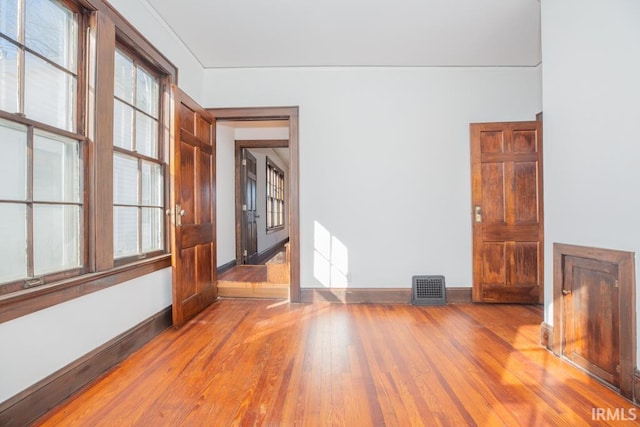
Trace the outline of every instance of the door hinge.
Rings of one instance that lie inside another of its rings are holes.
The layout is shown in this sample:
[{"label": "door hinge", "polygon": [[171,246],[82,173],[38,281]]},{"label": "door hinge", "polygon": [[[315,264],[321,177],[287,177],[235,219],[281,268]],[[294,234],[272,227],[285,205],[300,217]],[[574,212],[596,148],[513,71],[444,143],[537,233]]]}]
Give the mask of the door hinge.
[{"label": "door hinge", "polygon": [[246,250],[243,251],[243,256],[246,258],[248,255],[248,251]]},{"label": "door hinge", "polygon": [[619,281],[617,280],[615,280],[614,283],[613,282],[615,288],[619,288]]},{"label": "door hinge", "polygon": [[616,372],[619,373],[621,372],[621,369],[619,363],[616,367]]},{"label": "door hinge", "polygon": [[246,166],[247,164],[247,163],[246,159],[242,159],[242,166]]},{"label": "door hinge", "polygon": [[247,211],[247,205],[245,204],[242,205],[242,209],[243,213],[245,211]]}]

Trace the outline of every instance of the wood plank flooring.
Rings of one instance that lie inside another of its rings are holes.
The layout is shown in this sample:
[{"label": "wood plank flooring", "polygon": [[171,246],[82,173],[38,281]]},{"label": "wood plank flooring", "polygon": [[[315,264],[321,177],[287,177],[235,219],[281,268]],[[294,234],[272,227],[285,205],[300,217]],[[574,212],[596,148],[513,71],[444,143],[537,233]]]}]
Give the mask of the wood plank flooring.
[{"label": "wood plank flooring", "polygon": [[634,405],[583,372],[557,358],[538,345],[542,310],[539,306],[489,305],[451,305],[439,307],[418,307],[407,305],[292,304],[261,300],[221,300],[179,330],[167,330],[74,399],[50,413],[37,424],[44,426],[295,426],[561,426],[608,425],[591,419],[597,408],[630,410]]},{"label": "wood plank flooring", "polygon": [[232,268],[218,277],[218,281],[255,282],[267,282],[267,269],[266,265],[239,265]]},{"label": "wood plank flooring", "polygon": [[[220,275],[217,283],[219,297],[245,298],[289,299],[289,292],[288,265],[278,264],[272,264],[270,265],[238,265]],[[279,280],[283,274],[278,274],[270,279],[269,274],[269,270],[275,267],[285,266],[287,273],[286,280]]]}]

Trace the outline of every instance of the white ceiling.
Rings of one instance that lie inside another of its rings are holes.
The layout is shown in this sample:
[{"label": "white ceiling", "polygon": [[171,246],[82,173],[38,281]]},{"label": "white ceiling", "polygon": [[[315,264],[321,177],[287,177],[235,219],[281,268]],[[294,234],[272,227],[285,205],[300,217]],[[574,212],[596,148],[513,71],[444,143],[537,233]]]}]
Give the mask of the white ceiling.
[{"label": "white ceiling", "polygon": [[205,68],[310,66],[537,66],[540,62],[540,0],[269,0],[146,0],[191,51]]}]

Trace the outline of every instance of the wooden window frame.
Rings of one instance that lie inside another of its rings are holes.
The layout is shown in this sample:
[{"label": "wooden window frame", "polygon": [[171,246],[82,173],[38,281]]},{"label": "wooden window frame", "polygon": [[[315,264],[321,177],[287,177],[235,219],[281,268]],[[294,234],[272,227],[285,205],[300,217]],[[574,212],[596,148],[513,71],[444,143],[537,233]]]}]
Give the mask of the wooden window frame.
[{"label": "wooden window frame", "polygon": [[[58,2],[67,7],[75,16],[77,28],[77,37],[76,44],[77,62],[75,74],[63,67],[56,64],[45,56],[26,46],[24,41],[11,41],[20,51],[19,86],[18,99],[19,111],[14,113],[0,110],[0,118],[26,127],[28,152],[33,153],[33,148],[36,130],[77,141],[79,145],[79,159],[83,168],[80,174],[81,186],[84,190],[87,181],[88,141],[85,135],[84,117],[81,113],[86,105],[86,76],[82,71],[86,66],[86,41],[82,34],[88,23],[86,14],[82,8],[70,1],[62,0]],[[40,122],[25,116],[24,111],[25,84],[24,79],[24,57],[27,52],[51,65],[56,68],[74,76],[76,80],[75,121],[75,126],[73,130],[62,129],[46,123]],[[88,202],[87,191],[83,191],[78,203],[69,203],[81,206],[79,242],[80,267],[78,267],[20,279],[0,284],[0,298],[6,295],[46,283],[56,282],[87,273],[88,253]],[[15,202],[27,205],[27,210],[33,210],[33,206],[39,204],[33,197],[33,154],[27,155],[27,199],[23,202]],[[29,275],[33,269],[33,213],[27,216],[27,227],[30,250],[27,261]]]},{"label": "wooden window frame", "polygon": [[[162,127],[167,124],[168,116],[165,112],[167,107],[165,104],[169,96],[170,86],[167,77],[145,58],[140,56],[136,51],[127,46],[116,41],[116,49],[125,55],[131,60],[136,68],[141,68],[156,78],[159,86],[159,101],[157,123],[158,121],[158,139],[157,143],[158,157],[155,158],[147,156],[136,151],[132,151],[113,145],[113,152],[122,154],[137,159],[139,169],[143,161],[160,165],[162,170],[164,195],[162,194],[163,205],[162,209],[163,213],[167,207],[168,203],[167,187],[169,183],[167,171],[169,170],[168,165],[168,135],[161,131]],[[118,258],[116,258],[114,253],[114,265],[119,266],[134,262],[143,259],[162,255],[168,253],[169,246],[168,235],[168,221],[166,215],[163,224],[163,231],[164,242],[163,249],[149,252],[142,252],[134,255]],[[134,105],[131,105],[127,102],[133,109],[142,114],[147,114]],[[136,207],[141,208],[146,206],[139,204]],[[142,219],[138,219],[140,228]],[[120,206],[113,202],[113,207]]]},{"label": "wooden window frame", "polygon": [[[285,199],[285,172],[267,156],[265,164],[265,169],[266,173],[265,177],[266,189],[265,197],[266,211],[266,232],[271,233],[283,230],[285,226]],[[269,212],[269,202],[271,198],[271,207],[274,201],[281,202],[282,204],[282,212],[278,214],[282,216],[282,222],[278,221],[274,221],[273,216],[274,214],[273,209]],[[277,181],[275,184],[271,182],[271,168],[277,176]],[[281,193],[274,196],[270,196],[270,187],[273,187],[275,185],[276,193]],[[277,224],[270,226],[269,222]]]},{"label": "wooden window frame", "polygon": [[[178,69],[123,17],[104,0],[61,0],[64,4],[77,11],[79,44],[78,51],[77,103],[76,122],[77,134],[64,131],[9,112],[0,111],[0,118],[79,140],[84,145],[82,157],[84,169],[82,173],[84,193],[84,245],[82,251],[85,260],[82,271],[72,277],[56,277],[55,281],[31,288],[15,287],[10,292],[0,295],[0,323],[94,292],[134,279],[171,266],[171,258],[168,234],[165,230],[165,251],[155,256],[121,265],[115,263],[113,257],[113,95],[115,50],[116,45],[125,47],[143,61],[147,69],[158,70],[162,76],[161,81],[160,139],[162,139],[163,158],[167,159],[165,152],[172,125],[169,110],[170,85],[177,84]],[[167,168],[165,163],[164,170],[165,182],[164,201],[168,200]],[[104,180],[105,175],[111,179]]]}]

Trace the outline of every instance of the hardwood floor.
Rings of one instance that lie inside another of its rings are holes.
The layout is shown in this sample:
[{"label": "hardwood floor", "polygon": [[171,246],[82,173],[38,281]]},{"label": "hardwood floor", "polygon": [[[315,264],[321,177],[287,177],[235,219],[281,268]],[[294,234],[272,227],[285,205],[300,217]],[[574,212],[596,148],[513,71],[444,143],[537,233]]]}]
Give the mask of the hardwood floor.
[{"label": "hardwood floor", "polygon": [[542,310],[539,306],[491,305],[451,305],[439,307],[418,307],[407,305],[292,304],[261,300],[221,300],[179,330],[167,330],[73,400],[51,412],[37,424],[44,426],[254,426],[323,426],[497,425],[507,426],[567,425],[608,425],[591,419],[598,408],[636,413],[635,406],[583,372],[557,358],[538,345]]},{"label": "hardwood floor", "polygon": [[237,298],[252,298],[285,299],[289,299],[289,264],[284,251],[277,253],[263,265],[238,265],[220,275],[217,282],[218,294],[220,297]]}]

